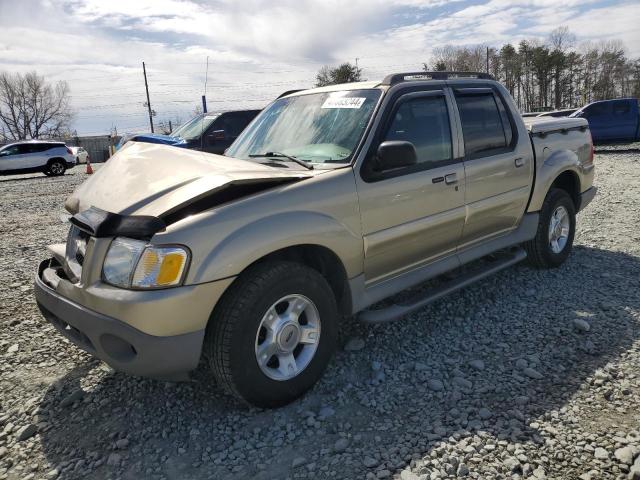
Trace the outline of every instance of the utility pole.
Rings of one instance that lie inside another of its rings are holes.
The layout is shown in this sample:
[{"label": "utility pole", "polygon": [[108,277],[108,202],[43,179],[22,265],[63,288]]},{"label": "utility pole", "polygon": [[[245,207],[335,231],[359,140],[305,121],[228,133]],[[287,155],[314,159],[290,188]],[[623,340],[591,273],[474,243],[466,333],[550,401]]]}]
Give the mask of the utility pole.
[{"label": "utility pole", "polygon": [[489,74],[489,48],[487,45],[486,50],[486,73]]},{"label": "utility pole", "polygon": [[150,101],[148,85],[146,73],[146,68],[144,60],[142,63],[143,67],[143,71],[145,84],[148,111],[151,131],[151,133],[154,133],[154,129],[152,111]]}]

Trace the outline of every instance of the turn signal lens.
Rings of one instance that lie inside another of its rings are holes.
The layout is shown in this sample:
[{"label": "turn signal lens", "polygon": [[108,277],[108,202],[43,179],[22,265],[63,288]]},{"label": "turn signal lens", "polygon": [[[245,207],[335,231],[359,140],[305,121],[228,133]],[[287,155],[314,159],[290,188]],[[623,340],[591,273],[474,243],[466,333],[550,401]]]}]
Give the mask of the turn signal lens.
[{"label": "turn signal lens", "polygon": [[139,261],[132,279],[132,287],[137,288],[153,288],[173,286],[180,284],[187,265],[188,258],[188,254],[185,249],[178,247],[154,247],[150,246],[146,248]]}]

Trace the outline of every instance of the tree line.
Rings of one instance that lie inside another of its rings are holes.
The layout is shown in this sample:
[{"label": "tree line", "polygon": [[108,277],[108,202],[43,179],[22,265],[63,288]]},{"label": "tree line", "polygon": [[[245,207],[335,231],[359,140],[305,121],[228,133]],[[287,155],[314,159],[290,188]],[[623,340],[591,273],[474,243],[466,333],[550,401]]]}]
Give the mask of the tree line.
[{"label": "tree line", "polygon": [[[457,46],[447,45],[434,48],[430,62],[423,63],[424,71],[464,71],[487,72],[506,86],[521,111],[535,111],[579,107],[594,101],[614,98],[629,97],[640,98],[640,59],[631,59],[627,57],[624,46],[620,41],[585,42],[576,45],[575,36],[565,27],[560,27],[551,33],[546,41],[523,40],[518,45],[506,44],[498,48],[481,45],[469,46]],[[363,71],[348,63],[332,69],[326,66],[321,69],[317,76],[317,86],[335,83],[359,81]]]}]

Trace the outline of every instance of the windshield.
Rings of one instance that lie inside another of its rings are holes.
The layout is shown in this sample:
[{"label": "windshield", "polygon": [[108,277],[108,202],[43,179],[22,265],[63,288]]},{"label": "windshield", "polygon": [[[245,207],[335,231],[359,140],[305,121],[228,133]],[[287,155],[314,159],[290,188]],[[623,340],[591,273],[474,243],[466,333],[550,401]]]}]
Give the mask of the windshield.
[{"label": "windshield", "polygon": [[220,115],[215,114],[214,115],[198,116],[177,128],[171,132],[171,136],[179,137],[185,140],[191,140],[200,137],[203,132],[205,132],[215,119]]},{"label": "windshield", "polygon": [[314,163],[348,163],[353,152],[367,124],[381,93],[378,89],[365,89],[310,94],[278,99],[263,111],[248,128],[244,131],[227,151],[226,155],[236,158],[245,159],[267,153],[278,153],[291,156]]}]

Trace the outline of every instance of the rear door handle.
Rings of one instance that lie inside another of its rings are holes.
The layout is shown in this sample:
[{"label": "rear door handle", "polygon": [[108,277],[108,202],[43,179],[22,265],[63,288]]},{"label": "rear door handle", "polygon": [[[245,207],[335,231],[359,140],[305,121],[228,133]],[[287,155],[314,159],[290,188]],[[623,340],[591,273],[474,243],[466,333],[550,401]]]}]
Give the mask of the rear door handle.
[{"label": "rear door handle", "polygon": [[514,162],[515,163],[515,167],[518,168],[523,166],[525,162],[524,159],[519,157],[520,158],[516,158]]},{"label": "rear door handle", "polygon": [[445,175],[444,179],[446,184],[449,185],[457,183],[457,177],[456,173],[452,173]]}]

